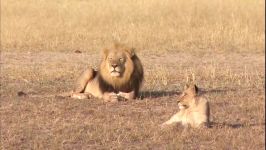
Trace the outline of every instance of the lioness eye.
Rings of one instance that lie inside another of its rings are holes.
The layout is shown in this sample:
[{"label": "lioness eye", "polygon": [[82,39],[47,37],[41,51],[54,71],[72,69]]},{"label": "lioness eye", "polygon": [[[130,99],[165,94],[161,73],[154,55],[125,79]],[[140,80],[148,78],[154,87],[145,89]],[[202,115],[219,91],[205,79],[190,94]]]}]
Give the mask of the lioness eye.
[{"label": "lioness eye", "polygon": [[123,58],[118,59],[121,61],[119,62],[123,62]]},{"label": "lioness eye", "polygon": [[110,57],[107,59],[112,60],[112,58]]}]

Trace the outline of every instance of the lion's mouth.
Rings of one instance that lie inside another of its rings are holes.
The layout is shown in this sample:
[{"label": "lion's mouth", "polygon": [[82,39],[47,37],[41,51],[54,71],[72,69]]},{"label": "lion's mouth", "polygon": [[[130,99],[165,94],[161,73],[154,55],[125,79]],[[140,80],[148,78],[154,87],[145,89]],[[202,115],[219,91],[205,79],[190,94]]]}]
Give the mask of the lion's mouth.
[{"label": "lion's mouth", "polygon": [[189,108],[187,107],[189,106],[185,105],[179,103],[178,105],[179,109],[184,109]]},{"label": "lion's mouth", "polygon": [[119,72],[115,70],[111,71],[111,76],[116,77],[120,76],[120,72]]},{"label": "lion's mouth", "polygon": [[187,108],[183,105],[180,105],[179,108],[180,109],[184,109]]},{"label": "lion's mouth", "polygon": [[110,72],[111,76],[115,77],[119,77],[121,73],[120,72],[119,68],[111,68]]}]

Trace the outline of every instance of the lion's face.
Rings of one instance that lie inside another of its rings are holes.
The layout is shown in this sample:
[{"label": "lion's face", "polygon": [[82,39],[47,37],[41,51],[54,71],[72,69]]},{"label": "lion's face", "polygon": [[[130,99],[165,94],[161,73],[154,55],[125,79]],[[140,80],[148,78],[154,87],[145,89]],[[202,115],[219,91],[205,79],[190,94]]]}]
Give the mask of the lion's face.
[{"label": "lion's face", "polygon": [[133,49],[125,47],[126,46],[120,45],[115,45],[110,48],[106,49],[103,50],[103,56],[100,69],[101,75],[105,81],[114,86],[119,86],[124,84],[129,81],[134,70],[134,63],[131,58],[135,55]]},{"label": "lion's face", "polygon": [[195,97],[197,94],[198,90],[197,86],[193,84],[193,85],[188,86],[186,85],[185,89],[181,95],[178,99],[178,101],[177,99],[178,105],[180,109],[184,109],[188,108],[194,104],[195,102]]},{"label": "lion's face", "polygon": [[109,72],[110,76],[115,77],[119,77],[123,76],[123,74],[125,71],[125,65],[127,60],[128,62],[127,58],[128,59],[125,53],[112,51],[112,52],[109,53],[106,59],[106,66]]}]

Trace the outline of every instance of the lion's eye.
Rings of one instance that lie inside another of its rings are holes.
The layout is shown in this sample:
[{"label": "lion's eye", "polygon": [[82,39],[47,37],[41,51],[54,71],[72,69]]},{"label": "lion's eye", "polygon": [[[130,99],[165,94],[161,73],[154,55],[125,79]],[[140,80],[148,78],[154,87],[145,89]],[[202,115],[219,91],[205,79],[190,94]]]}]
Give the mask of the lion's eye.
[{"label": "lion's eye", "polygon": [[107,58],[110,60],[112,60],[112,57]]},{"label": "lion's eye", "polygon": [[120,62],[124,62],[122,61],[125,59],[121,58],[119,60]]}]

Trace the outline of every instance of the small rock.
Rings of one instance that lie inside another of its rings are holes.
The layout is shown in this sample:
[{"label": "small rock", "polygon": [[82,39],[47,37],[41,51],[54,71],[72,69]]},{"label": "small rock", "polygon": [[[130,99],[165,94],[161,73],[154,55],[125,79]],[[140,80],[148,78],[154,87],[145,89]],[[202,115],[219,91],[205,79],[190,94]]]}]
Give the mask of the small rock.
[{"label": "small rock", "polygon": [[73,52],[78,53],[83,53],[79,50],[76,50]]},{"label": "small rock", "polygon": [[22,96],[26,96],[28,95],[24,92],[22,91],[18,91],[20,92],[17,92],[17,94],[20,98]]}]

